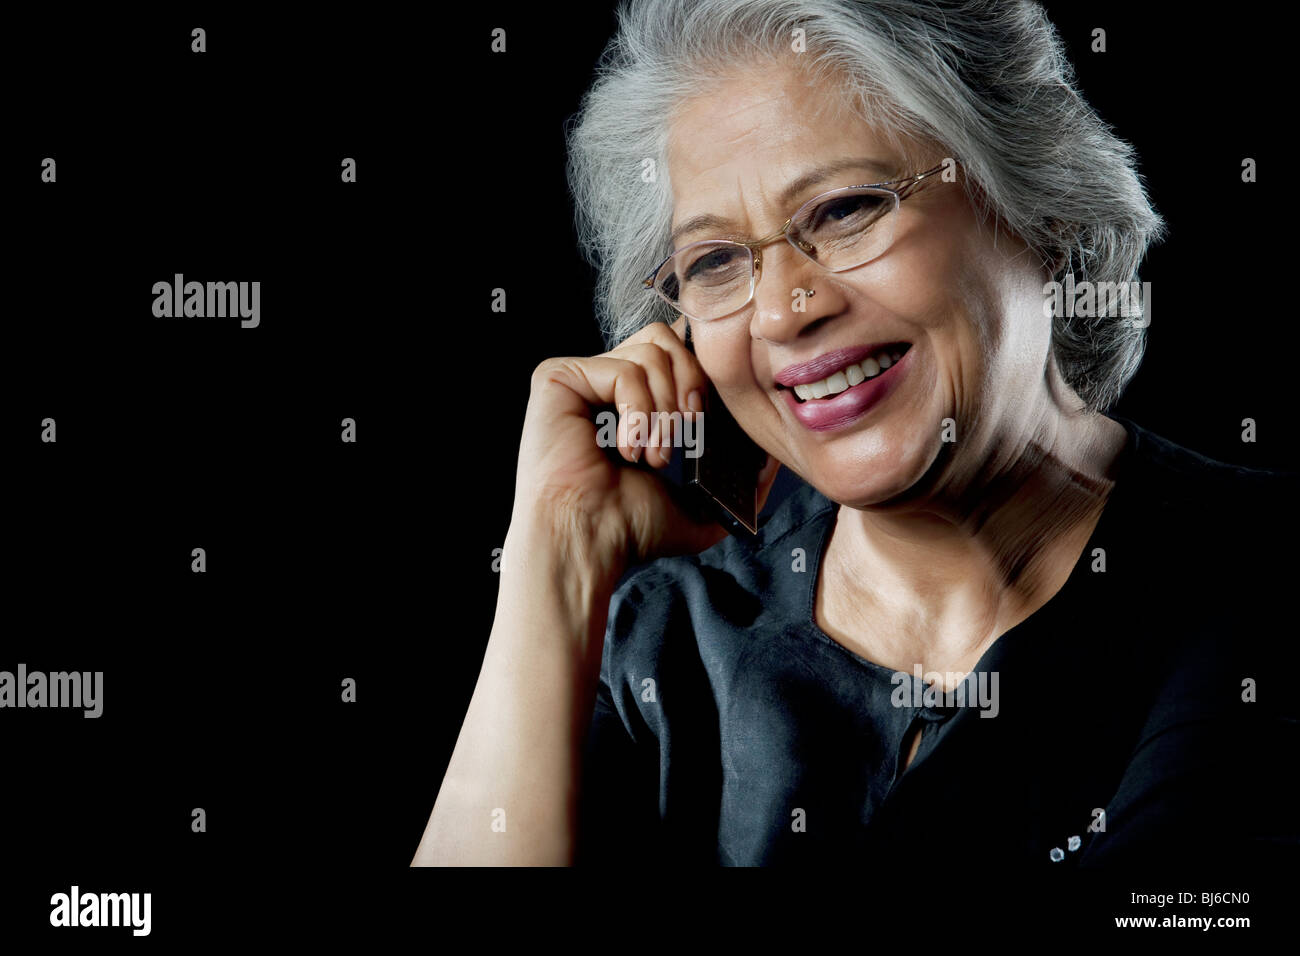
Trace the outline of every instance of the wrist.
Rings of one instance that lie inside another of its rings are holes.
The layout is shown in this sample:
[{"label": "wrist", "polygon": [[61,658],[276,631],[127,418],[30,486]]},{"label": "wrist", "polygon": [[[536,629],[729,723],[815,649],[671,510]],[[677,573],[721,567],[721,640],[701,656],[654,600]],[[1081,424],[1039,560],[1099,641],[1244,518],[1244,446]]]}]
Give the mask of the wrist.
[{"label": "wrist", "polygon": [[556,521],[549,516],[517,515],[508,529],[501,556],[500,609],[523,620],[549,619],[557,626],[553,629],[561,639],[578,642],[584,659],[599,655],[611,596],[626,566],[623,556],[625,549],[600,543],[598,532],[579,523]]},{"label": "wrist", "polygon": [[599,516],[576,508],[544,509],[540,508],[516,509],[507,531],[502,554],[502,573],[510,566],[509,554],[513,551],[520,560],[511,570],[518,572],[526,566],[535,570],[551,567],[564,570],[569,577],[595,591],[611,592],[628,565],[628,543],[626,530],[604,526]]}]

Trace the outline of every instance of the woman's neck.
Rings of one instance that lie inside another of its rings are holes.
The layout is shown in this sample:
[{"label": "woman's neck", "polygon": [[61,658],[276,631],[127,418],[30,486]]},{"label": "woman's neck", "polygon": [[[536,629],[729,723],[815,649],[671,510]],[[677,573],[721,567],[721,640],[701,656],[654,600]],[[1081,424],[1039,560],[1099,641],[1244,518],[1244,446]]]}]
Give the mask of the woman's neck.
[{"label": "woman's neck", "polygon": [[1102,415],[1077,413],[1046,416],[1024,437],[991,436],[982,442],[988,452],[968,474],[946,477],[921,500],[862,511],[841,507],[828,553],[826,588],[819,609],[830,622],[867,618],[900,623],[889,654],[922,663],[922,657],[966,660],[981,653],[995,638],[1042,606],[1064,585],[1097,523],[1115,480],[1115,465],[1128,437],[1122,425]]}]

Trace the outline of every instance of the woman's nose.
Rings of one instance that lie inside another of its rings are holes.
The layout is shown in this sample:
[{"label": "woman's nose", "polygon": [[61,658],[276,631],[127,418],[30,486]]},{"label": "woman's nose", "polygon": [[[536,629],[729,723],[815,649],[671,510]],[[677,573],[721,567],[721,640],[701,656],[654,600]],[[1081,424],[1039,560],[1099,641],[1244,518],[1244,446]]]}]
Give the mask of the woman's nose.
[{"label": "woman's nose", "polygon": [[837,296],[828,282],[820,282],[822,288],[818,289],[819,277],[830,275],[802,256],[786,242],[764,249],[754,297],[751,330],[751,337],[774,341],[789,341],[798,335],[801,330],[834,310]]}]

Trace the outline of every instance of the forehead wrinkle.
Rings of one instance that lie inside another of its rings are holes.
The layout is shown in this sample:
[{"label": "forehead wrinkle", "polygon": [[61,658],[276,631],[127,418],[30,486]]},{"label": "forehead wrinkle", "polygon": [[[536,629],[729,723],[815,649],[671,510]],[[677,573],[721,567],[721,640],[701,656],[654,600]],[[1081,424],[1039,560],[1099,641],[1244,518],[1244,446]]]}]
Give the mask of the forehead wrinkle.
[{"label": "forehead wrinkle", "polygon": [[[777,208],[772,198],[772,190],[765,181],[764,174],[760,171],[757,184],[758,196],[763,211],[774,209],[782,221],[786,213]],[[682,238],[676,235],[686,225],[697,219],[730,220],[729,216],[714,211],[712,207],[714,200],[709,199],[710,207],[685,219],[682,225],[673,228],[671,237],[674,244]],[[748,222],[748,206],[743,172],[738,170],[735,174],[734,195],[738,196],[741,218]],[[692,178],[696,180],[731,163],[731,157],[725,157],[714,164],[698,171]],[[718,235],[713,238],[734,238],[738,239],[753,238],[770,233],[776,228],[774,226],[766,231],[755,232],[753,236],[745,236],[737,232],[724,236]],[[787,172],[784,163],[772,175],[778,183],[785,181],[778,178]],[[715,227],[710,223],[697,226],[689,230],[693,232],[707,228],[726,228],[720,225]],[[675,186],[681,181],[679,176],[673,180]]]}]

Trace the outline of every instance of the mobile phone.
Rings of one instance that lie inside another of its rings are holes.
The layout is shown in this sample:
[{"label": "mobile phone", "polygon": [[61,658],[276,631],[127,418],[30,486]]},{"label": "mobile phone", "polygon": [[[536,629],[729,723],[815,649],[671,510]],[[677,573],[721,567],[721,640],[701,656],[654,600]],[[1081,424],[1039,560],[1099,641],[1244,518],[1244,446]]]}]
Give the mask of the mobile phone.
[{"label": "mobile phone", "polygon": [[[668,464],[659,469],[647,464],[645,454],[633,466],[657,475],[668,484],[671,497],[682,510],[699,522],[714,521],[734,536],[747,540],[758,531],[758,477],[767,458],[766,454],[738,425],[710,381],[704,398],[703,427],[683,422]],[[694,354],[688,323],[685,341],[687,348]],[[624,466],[630,466],[612,449],[606,450]],[[613,410],[613,406],[603,406],[598,415]]]},{"label": "mobile phone", "polygon": [[[704,426],[696,457],[687,457],[678,449],[674,449],[674,461],[680,456],[686,471],[688,487],[694,490],[697,498],[716,521],[734,535],[742,537],[758,532],[758,477],[768,456],[744,431],[735,420],[710,382],[708,386],[703,416]],[[694,354],[694,346],[687,321],[685,336],[686,347]]]}]

